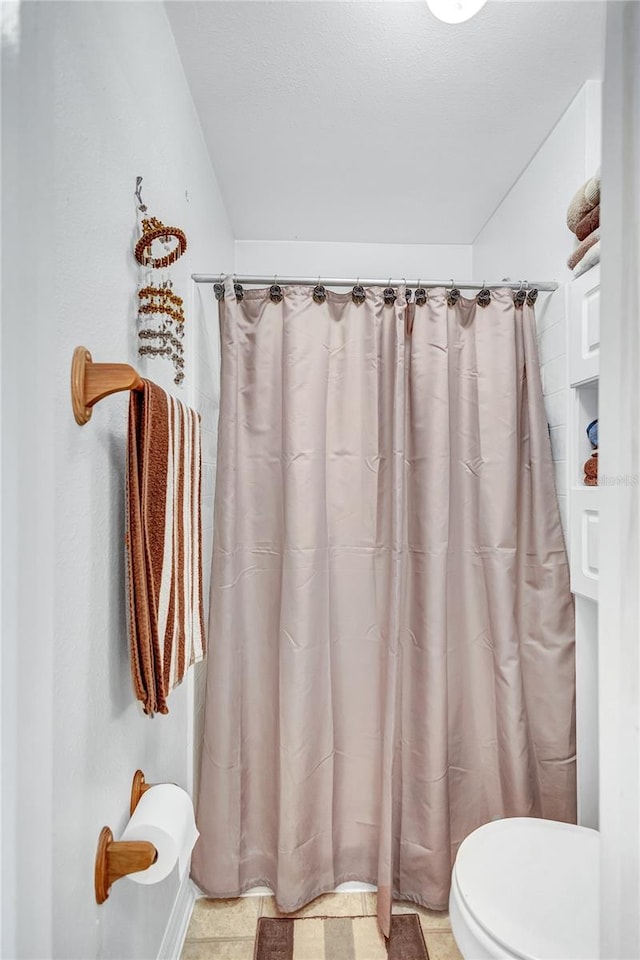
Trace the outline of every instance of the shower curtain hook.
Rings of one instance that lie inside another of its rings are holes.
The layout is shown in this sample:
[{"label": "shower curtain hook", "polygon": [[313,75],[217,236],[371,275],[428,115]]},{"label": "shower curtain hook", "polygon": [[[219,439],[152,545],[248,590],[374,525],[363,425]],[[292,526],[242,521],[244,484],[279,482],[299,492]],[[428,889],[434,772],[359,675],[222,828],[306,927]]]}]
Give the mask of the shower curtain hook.
[{"label": "shower curtain hook", "polygon": [[491,301],[491,294],[490,290],[486,286],[486,282],[487,281],[483,280],[482,286],[476,297],[476,302],[479,306],[483,308],[489,305]]},{"label": "shower curtain hook", "polygon": [[280,303],[283,298],[283,292],[281,287],[277,283],[277,274],[274,274],[274,280],[272,285],[269,290],[269,294],[270,298],[273,303]]},{"label": "shower curtain hook", "polygon": [[221,272],[217,283],[214,283],[213,288],[215,297],[218,302],[222,301],[224,298],[224,281],[223,283],[224,274]]},{"label": "shower curtain hook", "polygon": [[366,293],[364,289],[360,283],[360,278],[358,277],[355,284],[352,289],[352,301],[357,305],[364,303],[366,299]]},{"label": "shower curtain hook", "polygon": [[407,282],[405,277],[403,277],[402,282],[404,286],[405,294],[405,299],[408,304],[411,299],[412,293],[411,289],[407,287]]},{"label": "shower curtain hook", "polygon": [[415,293],[415,301],[418,306],[423,306],[427,302],[428,296],[427,292],[425,288],[421,286],[421,280],[422,279],[418,278],[417,287]]},{"label": "shower curtain hook", "polygon": [[517,291],[513,297],[514,303],[517,308],[521,308],[526,300],[526,291],[524,288],[524,282],[521,279],[519,287]]},{"label": "shower curtain hook", "polygon": [[447,302],[448,306],[453,307],[457,303],[460,298],[460,291],[455,285],[454,278],[451,278],[451,283],[452,285],[447,295]]},{"label": "shower curtain hook", "polygon": [[326,290],[324,286],[320,283],[320,274],[318,277],[317,283],[313,289],[312,297],[315,303],[321,304],[325,302],[326,298]]}]

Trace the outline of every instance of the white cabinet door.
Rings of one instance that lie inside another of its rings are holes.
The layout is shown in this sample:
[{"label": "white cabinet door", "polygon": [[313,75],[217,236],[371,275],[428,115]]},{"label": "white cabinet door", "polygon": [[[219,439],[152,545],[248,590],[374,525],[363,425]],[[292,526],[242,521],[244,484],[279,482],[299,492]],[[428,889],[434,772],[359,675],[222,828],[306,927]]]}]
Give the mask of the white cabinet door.
[{"label": "white cabinet door", "polygon": [[598,495],[598,486],[579,489],[574,488],[571,492],[570,515],[570,552],[571,588],[574,593],[594,600],[598,598],[599,561],[598,554],[598,526],[599,522]]},{"label": "white cabinet door", "polygon": [[599,377],[600,320],[600,265],[598,264],[569,284],[569,372],[571,386]]}]

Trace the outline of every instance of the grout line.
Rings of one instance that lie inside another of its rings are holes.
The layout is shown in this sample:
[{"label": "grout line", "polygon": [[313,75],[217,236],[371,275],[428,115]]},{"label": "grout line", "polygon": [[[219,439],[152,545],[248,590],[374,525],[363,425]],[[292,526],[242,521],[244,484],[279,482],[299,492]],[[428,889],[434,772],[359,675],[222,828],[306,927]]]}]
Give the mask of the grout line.
[{"label": "grout line", "polygon": [[237,937],[217,937],[195,938],[186,938],[184,943],[223,943],[254,942],[256,938],[255,935],[253,937],[249,936]]}]

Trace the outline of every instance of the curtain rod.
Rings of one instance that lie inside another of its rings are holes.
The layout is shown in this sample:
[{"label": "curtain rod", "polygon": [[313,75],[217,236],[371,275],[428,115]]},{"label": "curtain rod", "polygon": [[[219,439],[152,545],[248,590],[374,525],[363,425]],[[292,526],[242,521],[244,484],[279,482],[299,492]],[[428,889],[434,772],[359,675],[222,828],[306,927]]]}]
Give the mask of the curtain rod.
[{"label": "curtain rod", "polygon": [[[380,287],[404,285],[413,288],[419,286],[431,289],[439,287],[450,288],[455,285],[458,289],[505,288],[517,290],[522,287],[534,288],[541,292],[552,292],[558,289],[558,281],[537,282],[531,281],[511,281],[507,280],[488,283],[466,281],[462,282],[450,280],[412,280],[388,278],[384,279],[352,278],[353,279],[316,277],[308,278],[276,276],[261,277],[255,276],[233,275],[234,282],[244,285],[254,285],[269,286],[275,282],[282,286],[302,285],[313,286],[320,282],[327,287],[350,287],[357,283],[367,287],[376,286]],[[228,275],[192,274],[191,277],[194,282],[207,284],[221,282]]]}]

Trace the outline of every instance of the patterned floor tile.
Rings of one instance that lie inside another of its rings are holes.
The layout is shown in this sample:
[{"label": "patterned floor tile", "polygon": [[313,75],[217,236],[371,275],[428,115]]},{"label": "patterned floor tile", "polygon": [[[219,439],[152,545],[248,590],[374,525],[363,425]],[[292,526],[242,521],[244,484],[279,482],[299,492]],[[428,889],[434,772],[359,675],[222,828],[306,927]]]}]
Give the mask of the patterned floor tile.
[{"label": "patterned floor tile", "polygon": [[187,934],[187,940],[239,937],[250,938],[255,937],[261,897],[244,897],[235,899],[221,900],[214,900],[202,898],[196,901]]},{"label": "patterned floor tile", "polygon": [[462,956],[451,933],[439,932],[427,932],[423,930],[430,960],[463,960]]},{"label": "patterned floor tile", "polygon": [[181,956],[181,960],[253,960],[255,940],[251,939],[223,940],[217,939],[212,940],[206,939],[186,941]]}]

